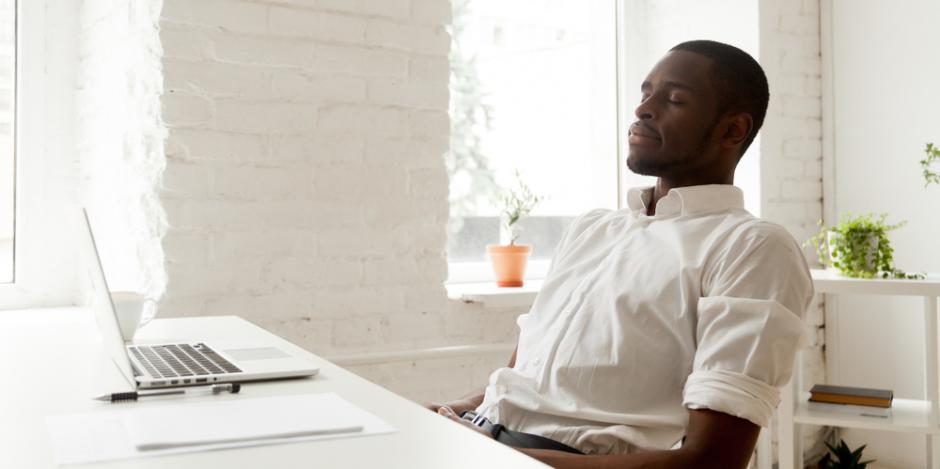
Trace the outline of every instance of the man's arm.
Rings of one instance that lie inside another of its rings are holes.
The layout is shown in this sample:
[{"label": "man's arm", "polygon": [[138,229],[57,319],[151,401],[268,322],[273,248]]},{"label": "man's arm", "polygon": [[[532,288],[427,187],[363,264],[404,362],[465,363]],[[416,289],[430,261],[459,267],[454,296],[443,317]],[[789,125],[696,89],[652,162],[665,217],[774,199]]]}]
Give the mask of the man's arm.
[{"label": "man's arm", "polygon": [[[613,469],[635,469],[644,468],[683,469],[692,467],[702,469],[716,469],[745,468],[749,461],[761,428],[750,421],[719,412],[708,410],[689,410],[689,422],[686,439],[681,448],[676,450],[665,450],[613,455],[582,455],[552,450],[526,449],[516,449],[555,468]],[[475,429],[469,422],[450,416],[454,420]]]},{"label": "man's arm", "polygon": [[[482,403],[484,396],[484,389],[480,389],[470,393],[458,400],[441,403],[432,402],[423,404],[425,407],[434,412],[438,412],[441,407],[446,406],[452,409],[457,415],[466,410],[472,410],[476,408]],[[507,366],[508,368],[512,368],[515,363],[518,343]]]}]

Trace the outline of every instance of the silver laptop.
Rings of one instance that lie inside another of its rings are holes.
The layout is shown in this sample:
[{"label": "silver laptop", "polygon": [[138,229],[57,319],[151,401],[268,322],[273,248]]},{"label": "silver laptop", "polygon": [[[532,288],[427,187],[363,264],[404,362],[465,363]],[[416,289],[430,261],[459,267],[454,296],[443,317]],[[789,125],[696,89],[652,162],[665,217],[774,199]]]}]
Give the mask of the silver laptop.
[{"label": "silver laptop", "polygon": [[198,341],[189,343],[144,344],[126,344],[123,340],[114,307],[103,271],[87,211],[82,208],[82,221],[84,225],[80,249],[83,253],[83,262],[90,290],[89,298],[102,336],[103,344],[111,358],[130,384],[140,389],[198,385],[226,382],[234,382],[312,376],[318,372],[316,364],[306,359],[298,357],[272,343],[259,343]]}]

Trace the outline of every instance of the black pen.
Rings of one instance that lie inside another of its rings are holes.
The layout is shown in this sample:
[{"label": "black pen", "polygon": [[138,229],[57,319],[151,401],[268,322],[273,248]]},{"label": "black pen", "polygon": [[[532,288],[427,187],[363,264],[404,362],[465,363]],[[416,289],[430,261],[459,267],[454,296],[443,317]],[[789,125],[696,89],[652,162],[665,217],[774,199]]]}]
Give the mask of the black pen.
[{"label": "black pen", "polygon": [[203,386],[152,391],[148,392],[131,392],[113,393],[100,396],[93,398],[96,400],[108,402],[118,402],[135,401],[141,398],[146,397],[172,395],[186,394],[201,395],[215,395],[225,393],[238,393],[240,390],[240,383],[228,383],[224,384],[217,384],[209,386]]}]

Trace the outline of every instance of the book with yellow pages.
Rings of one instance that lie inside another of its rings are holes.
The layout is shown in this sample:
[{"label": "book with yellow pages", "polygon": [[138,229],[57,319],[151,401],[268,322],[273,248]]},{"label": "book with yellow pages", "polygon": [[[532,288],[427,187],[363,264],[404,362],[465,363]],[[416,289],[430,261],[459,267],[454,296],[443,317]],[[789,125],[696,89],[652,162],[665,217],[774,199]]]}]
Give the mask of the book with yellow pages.
[{"label": "book with yellow pages", "polygon": [[814,402],[867,406],[885,408],[890,408],[893,400],[893,391],[889,390],[843,386],[825,385],[815,384],[810,391],[811,395],[809,401]]}]

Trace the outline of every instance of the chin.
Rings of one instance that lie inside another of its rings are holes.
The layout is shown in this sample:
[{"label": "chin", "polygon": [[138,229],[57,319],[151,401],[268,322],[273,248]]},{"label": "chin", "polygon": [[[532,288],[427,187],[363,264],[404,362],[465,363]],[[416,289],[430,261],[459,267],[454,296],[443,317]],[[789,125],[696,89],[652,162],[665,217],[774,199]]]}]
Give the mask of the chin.
[{"label": "chin", "polygon": [[667,168],[663,168],[656,157],[652,155],[642,155],[631,148],[626,163],[628,168],[634,173],[639,175],[661,177]]}]

